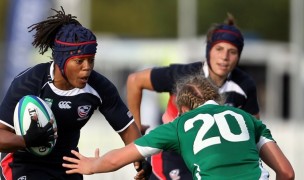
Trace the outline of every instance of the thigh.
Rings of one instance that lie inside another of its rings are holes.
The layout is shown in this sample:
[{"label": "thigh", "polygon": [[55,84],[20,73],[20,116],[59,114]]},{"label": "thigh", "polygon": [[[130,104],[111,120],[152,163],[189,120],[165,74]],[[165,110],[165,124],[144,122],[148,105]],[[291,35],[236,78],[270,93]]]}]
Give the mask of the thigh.
[{"label": "thigh", "polygon": [[179,154],[172,152],[164,152],[154,155],[150,158],[147,160],[151,163],[153,172],[149,180],[186,180],[193,179],[191,173],[188,169],[182,158]]},{"label": "thigh", "polygon": [[11,163],[10,166],[12,170],[12,174],[13,180],[63,180],[83,180],[83,176],[79,174],[73,174],[69,175],[65,173],[65,171],[61,168],[52,167],[36,164],[15,163]]},{"label": "thigh", "polygon": [[7,180],[11,180],[12,178],[12,170],[10,166],[11,162],[13,161],[13,157],[12,153],[1,153],[1,165],[0,172],[1,170],[1,175],[0,179]]},{"label": "thigh", "polygon": [[193,179],[191,173],[187,167],[183,159],[178,153],[172,152],[164,152],[162,157],[163,159],[164,173],[167,178],[167,179],[174,180],[186,180]]}]

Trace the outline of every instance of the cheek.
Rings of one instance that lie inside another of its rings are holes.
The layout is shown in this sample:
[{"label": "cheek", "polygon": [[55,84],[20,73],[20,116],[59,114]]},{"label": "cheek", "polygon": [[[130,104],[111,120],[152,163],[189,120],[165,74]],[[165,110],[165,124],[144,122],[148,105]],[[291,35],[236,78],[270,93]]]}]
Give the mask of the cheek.
[{"label": "cheek", "polygon": [[76,76],[78,71],[80,70],[76,70],[78,69],[72,66],[68,66],[65,71],[66,77],[71,80],[74,79],[75,79]]},{"label": "cheek", "polygon": [[210,51],[210,55],[209,53],[210,59],[211,59],[217,56],[217,55],[216,51],[212,48]]},{"label": "cheek", "polygon": [[231,61],[231,66],[235,67],[238,63],[239,59],[239,57],[237,56],[232,56],[231,60],[230,63]]}]

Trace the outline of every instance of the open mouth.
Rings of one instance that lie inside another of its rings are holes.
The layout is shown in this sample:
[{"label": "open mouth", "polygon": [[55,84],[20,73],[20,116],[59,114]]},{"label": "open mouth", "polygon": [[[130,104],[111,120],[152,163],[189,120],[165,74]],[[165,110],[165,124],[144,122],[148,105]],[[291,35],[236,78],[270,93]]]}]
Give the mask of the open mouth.
[{"label": "open mouth", "polygon": [[82,83],[86,83],[88,81],[89,77],[81,77],[80,80]]}]

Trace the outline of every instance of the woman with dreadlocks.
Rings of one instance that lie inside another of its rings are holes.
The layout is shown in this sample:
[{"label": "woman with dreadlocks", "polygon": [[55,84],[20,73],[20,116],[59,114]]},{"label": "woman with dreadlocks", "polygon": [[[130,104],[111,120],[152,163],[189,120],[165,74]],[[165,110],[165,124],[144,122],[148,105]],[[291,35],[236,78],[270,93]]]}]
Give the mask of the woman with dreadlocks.
[{"label": "woman with dreadlocks", "polygon": [[[128,144],[142,135],[136,125],[130,112],[120,97],[116,88],[106,77],[93,70],[94,64],[94,59],[97,47],[96,37],[90,30],[84,27],[78,22],[74,16],[66,15],[62,7],[61,11],[54,10],[57,14],[50,17],[46,20],[30,26],[30,31],[35,31],[33,45],[39,47],[39,51],[42,55],[50,48],[52,51],[52,57],[53,61],[36,65],[24,71],[14,78],[8,90],[0,107],[0,150],[2,157],[1,163],[3,179],[12,180],[22,179],[37,180],[46,180],[53,179],[72,180],[83,179],[83,175],[77,174],[69,175],[65,173],[66,169],[61,166],[63,162],[62,157],[71,155],[71,150],[78,150],[77,146],[79,141],[81,128],[86,124],[96,109],[101,112],[112,127],[120,136],[124,143]],[[58,137],[53,134],[47,136],[43,127],[37,127],[28,130],[24,136],[19,136],[15,134],[13,120],[14,109],[18,101],[25,95],[36,95],[48,102],[54,114],[57,124],[57,129],[51,129],[51,131],[57,131]],[[26,147],[45,145],[49,138],[57,138],[56,145],[50,154],[40,157],[34,155],[25,150]],[[140,170],[141,166],[137,161],[134,165]],[[148,173],[141,171],[143,176]]]}]

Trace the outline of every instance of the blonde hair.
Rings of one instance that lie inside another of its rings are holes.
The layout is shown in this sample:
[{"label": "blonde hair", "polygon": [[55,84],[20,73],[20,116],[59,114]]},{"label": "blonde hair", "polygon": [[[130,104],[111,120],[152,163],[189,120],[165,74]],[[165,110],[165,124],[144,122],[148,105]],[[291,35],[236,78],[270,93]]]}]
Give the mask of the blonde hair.
[{"label": "blonde hair", "polygon": [[190,110],[194,109],[203,104],[207,101],[209,100],[213,100],[221,104],[223,100],[222,96],[219,94],[218,89],[209,79],[205,78],[202,74],[198,74],[198,75],[187,76],[176,83],[176,104],[179,111],[180,113],[181,111],[181,107],[184,106],[188,107]]}]

